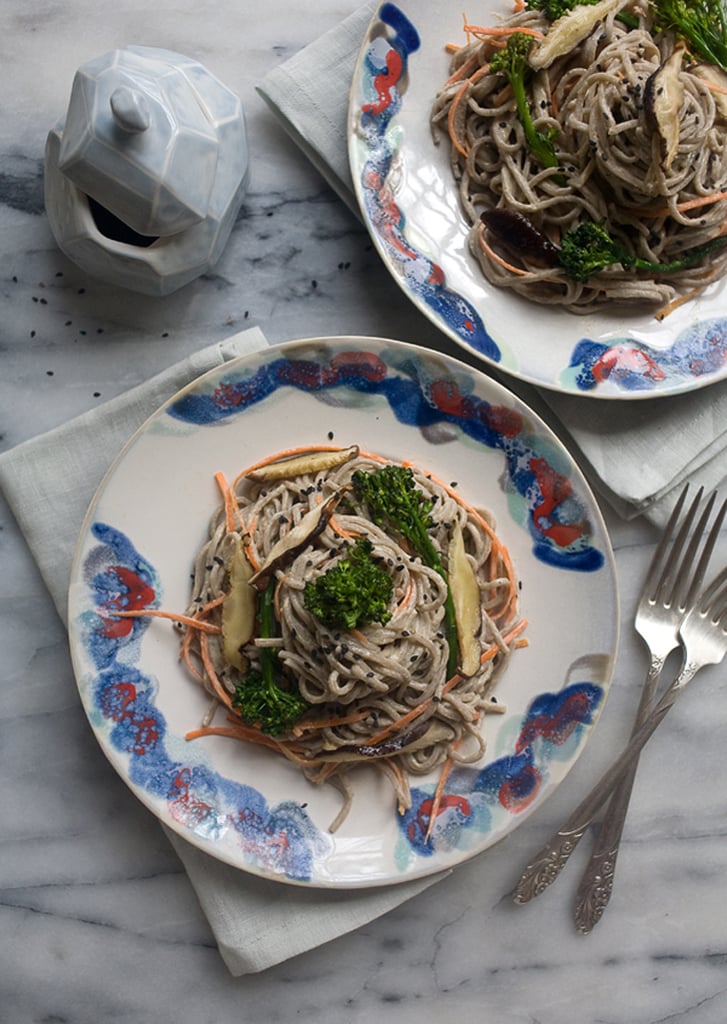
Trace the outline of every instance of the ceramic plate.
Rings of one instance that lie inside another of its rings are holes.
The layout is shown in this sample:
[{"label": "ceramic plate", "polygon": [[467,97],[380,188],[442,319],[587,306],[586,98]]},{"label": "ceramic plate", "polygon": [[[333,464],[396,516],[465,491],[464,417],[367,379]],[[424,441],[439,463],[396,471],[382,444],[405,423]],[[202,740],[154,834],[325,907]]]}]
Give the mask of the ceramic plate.
[{"label": "ceramic plate", "polygon": [[[652,316],[611,312],[582,316],[538,305],[488,283],[466,248],[467,229],[449,166],[448,145],[433,143],[429,119],[435,94],[449,75],[445,43],[464,43],[461,6],[436,0],[404,0],[380,5],[361,50],[352,81],[348,130],[351,173],[364,220],[388,269],[408,297],[440,329],[469,352],[523,380],[555,390],[604,398],[651,398],[699,388],[727,376],[727,318],[725,314],[725,283],[715,285],[659,323]],[[513,9],[510,0],[492,0],[478,20],[493,24]]]},{"label": "ceramic plate", "polygon": [[[480,373],[454,360],[401,343],[362,337],[297,341],[236,360],[203,376],[160,409],[130,441],[105,478],[89,510],[77,547],[69,598],[70,639],[79,690],[88,718],[108,759],[140,799],[161,820],[205,852],[251,873],[293,883],[346,888],[394,883],[456,865],[509,833],[556,788],[576,761],[604,705],[617,644],[617,597],[612,553],[599,511],[580,473],[565,449],[524,404]],[[199,725],[209,701],[178,660],[178,640],[170,623],[158,618],[108,619],[108,613],[127,605],[181,612],[188,602],[191,566],[219,497],[213,474],[220,470],[230,478],[264,455],[296,445],[332,443],[355,444],[393,459],[411,459],[457,485],[474,506],[491,508],[519,575],[529,646],[516,651],[496,692],[507,713],[484,716],[488,749],[482,763],[452,772],[430,842],[423,842],[435,777],[414,780],[412,810],[400,817],[387,779],[365,767],[353,776],[353,812],[334,836],[328,829],[341,804],[335,788],[309,784],[294,765],[273,752],[221,737],[185,741],[185,734]]]}]

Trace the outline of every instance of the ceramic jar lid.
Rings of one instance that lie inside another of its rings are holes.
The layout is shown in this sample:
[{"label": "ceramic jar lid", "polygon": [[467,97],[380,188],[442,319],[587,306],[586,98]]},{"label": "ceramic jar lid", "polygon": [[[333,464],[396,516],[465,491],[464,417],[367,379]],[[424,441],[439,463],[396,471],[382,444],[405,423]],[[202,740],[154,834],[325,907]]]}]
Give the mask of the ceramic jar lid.
[{"label": "ceramic jar lid", "polygon": [[74,79],[59,155],[59,170],[81,190],[140,235],[155,237],[171,235],[188,229],[208,216],[220,148],[218,125],[228,117],[239,117],[239,99],[196,62],[168,50],[134,46],[102,55],[79,68]]}]

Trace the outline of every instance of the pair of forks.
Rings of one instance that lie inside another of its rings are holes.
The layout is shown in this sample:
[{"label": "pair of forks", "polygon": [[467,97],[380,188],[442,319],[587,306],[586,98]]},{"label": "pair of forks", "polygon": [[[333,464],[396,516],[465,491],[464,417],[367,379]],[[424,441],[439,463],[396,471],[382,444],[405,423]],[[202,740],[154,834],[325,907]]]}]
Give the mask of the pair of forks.
[{"label": "pair of forks", "polygon": [[[622,752],[562,826],[526,867],[512,895],[516,903],[523,904],[544,891],[556,878],[603,805],[610,800],[596,838],[595,845],[576,894],[575,925],[581,934],[589,933],[604,913],[612,892],[616,860],[641,750],[698,669],[721,661],[727,651],[727,567],[702,591],[703,580],[727,510],[727,498],[720,506],[708,531],[717,496],[713,492],[697,521],[704,490],[700,488],[682,520],[682,515],[690,485],[686,485],[677,501],[651,563],[637,608],[635,627],[649,649],[650,661],[630,740]],[[657,702],[658,683],[669,655],[680,646],[682,650],[682,664],[679,673]]]}]

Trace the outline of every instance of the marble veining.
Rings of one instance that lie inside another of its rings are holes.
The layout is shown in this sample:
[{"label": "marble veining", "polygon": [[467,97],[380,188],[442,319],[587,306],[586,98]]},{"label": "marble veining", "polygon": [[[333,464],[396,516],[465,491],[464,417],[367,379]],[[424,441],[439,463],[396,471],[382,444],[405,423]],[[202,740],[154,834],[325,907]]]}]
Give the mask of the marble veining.
[{"label": "marble veining", "polygon": [[[3,780],[0,843],[0,1018],[5,1024],[131,1022],[393,1022],[478,1020],[498,1024],[721,1024],[727,1019],[727,853],[724,786],[725,669],[705,669],[643,754],[610,906],[591,936],[578,936],[571,920],[575,888],[589,845],[586,837],[559,880],[536,902],[517,908],[508,895],[526,862],[583,795],[627,736],[646,665],[646,654],[630,628],[637,595],[654,541],[653,530],[604,510],[616,552],[624,635],[607,707],[582,759],[554,796],[512,836],[423,894],[357,931],[264,972],[236,979],[227,972],[187,877],[159,826],[107,764],[86,722],[74,683],[64,629],[15,522],[0,500],[0,776]],[[118,394],[183,356],[248,325],[259,325],[272,342],[329,334],[383,335],[454,351],[403,298],[357,220],[300,155],[254,91],[265,73],[356,9],[356,0],[320,0],[304,18],[292,0],[274,0],[259,10],[230,0],[183,0],[142,9],[128,0],[100,4],[30,1],[5,12],[0,70],[4,96],[0,117],[0,444],[2,451]],[[162,300],[130,295],[87,278],[57,250],[42,209],[42,173],[44,137],[62,112],[75,68],[93,56],[126,44],[158,45],[195,56],[243,97],[251,158],[249,188],[228,245],[214,271]]]}]

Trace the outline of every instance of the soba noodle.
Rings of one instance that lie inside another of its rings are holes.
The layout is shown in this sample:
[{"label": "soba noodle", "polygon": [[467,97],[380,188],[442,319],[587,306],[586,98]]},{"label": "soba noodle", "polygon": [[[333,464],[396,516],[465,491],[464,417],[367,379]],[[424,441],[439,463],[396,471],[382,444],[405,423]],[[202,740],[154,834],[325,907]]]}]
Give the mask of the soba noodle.
[{"label": "soba noodle", "polygon": [[[452,130],[451,163],[470,230],[469,245],[488,281],[544,304],[560,304],[574,312],[588,312],[606,302],[623,301],[662,305],[699,290],[727,271],[727,248],[721,248],[689,269],[664,275],[625,269],[618,263],[581,282],[570,279],[561,268],[540,265],[493,238],[480,221],[481,211],[502,208],[520,213],[557,246],[563,233],[587,220],[601,224],[628,253],[652,262],[667,263],[720,234],[727,218],[727,124],[723,94],[705,83],[702,66],[684,61],[678,75],[684,93],[678,113],[678,148],[672,160],[665,162],[660,137],[645,112],[644,95],[648,82],[679,45],[671,34],[651,34],[648,7],[626,2],[609,13],[580,45],[531,77],[529,102],[535,126],[542,134],[552,131],[558,166],[544,169],[529,153],[513,95],[502,74],[456,75],[469,60],[484,68],[503,40],[495,36],[476,37],[454,53],[450,70],[453,77],[438,93],[432,114],[435,140]],[[526,9],[506,19],[504,25],[547,33],[551,25],[541,12]],[[628,28],[617,18],[623,8],[638,16],[639,28]]]},{"label": "soba noodle", "polygon": [[[481,600],[481,665],[472,677],[448,677],[448,642],[444,627],[447,581],[372,520],[350,486],[354,472],[379,470],[383,460],[359,454],[340,467],[266,483],[243,476],[235,483],[235,524],[230,530],[229,508],[221,505],[211,519],[208,539],[196,557],[188,618],[196,618],[206,606],[205,621],[220,622],[220,600],[229,589],[229,565],[242,538],[252,566],[262,566],[276,543],[310,511],[338,492],[344,495],[325,529],[277,571],[276,616],[280,636],[245,645],[246,670],[260,668],[261,643],[276,649],[281,685],[294,687],[311,707],[287,734],[265,741],[300,765],[310,780],[338,782],[351,767],[362,762],[375,764],[392,779],[401,810],[410,806],[408,776],[425,774],[447,761],[474,763],[484,755],[481,714],[502,709],[490,694],[501,674],[521,625],[517,613],[517,588],[510,561],[489,520],[457,498],[453,490],[413,467],[415,484],[432,501],[430,536],[446,567],[449,538],[458,523],[463,532],[466,555],[476,574]],[[384,625],[374,622],[353,630],[327,628],[305,607],[304,592],[307,581],[318,579],[345,557],[356,537],[370,540],[373,558],[394,581],[389,620]],[[225,660],[221,635],[204,634],[204,659],[200,649],[202,634],[184,625],[186,651],[199,655],[198,679],[214,695],[220,693],[211,683],[210,674],[232,696],[243,674]]]}]

